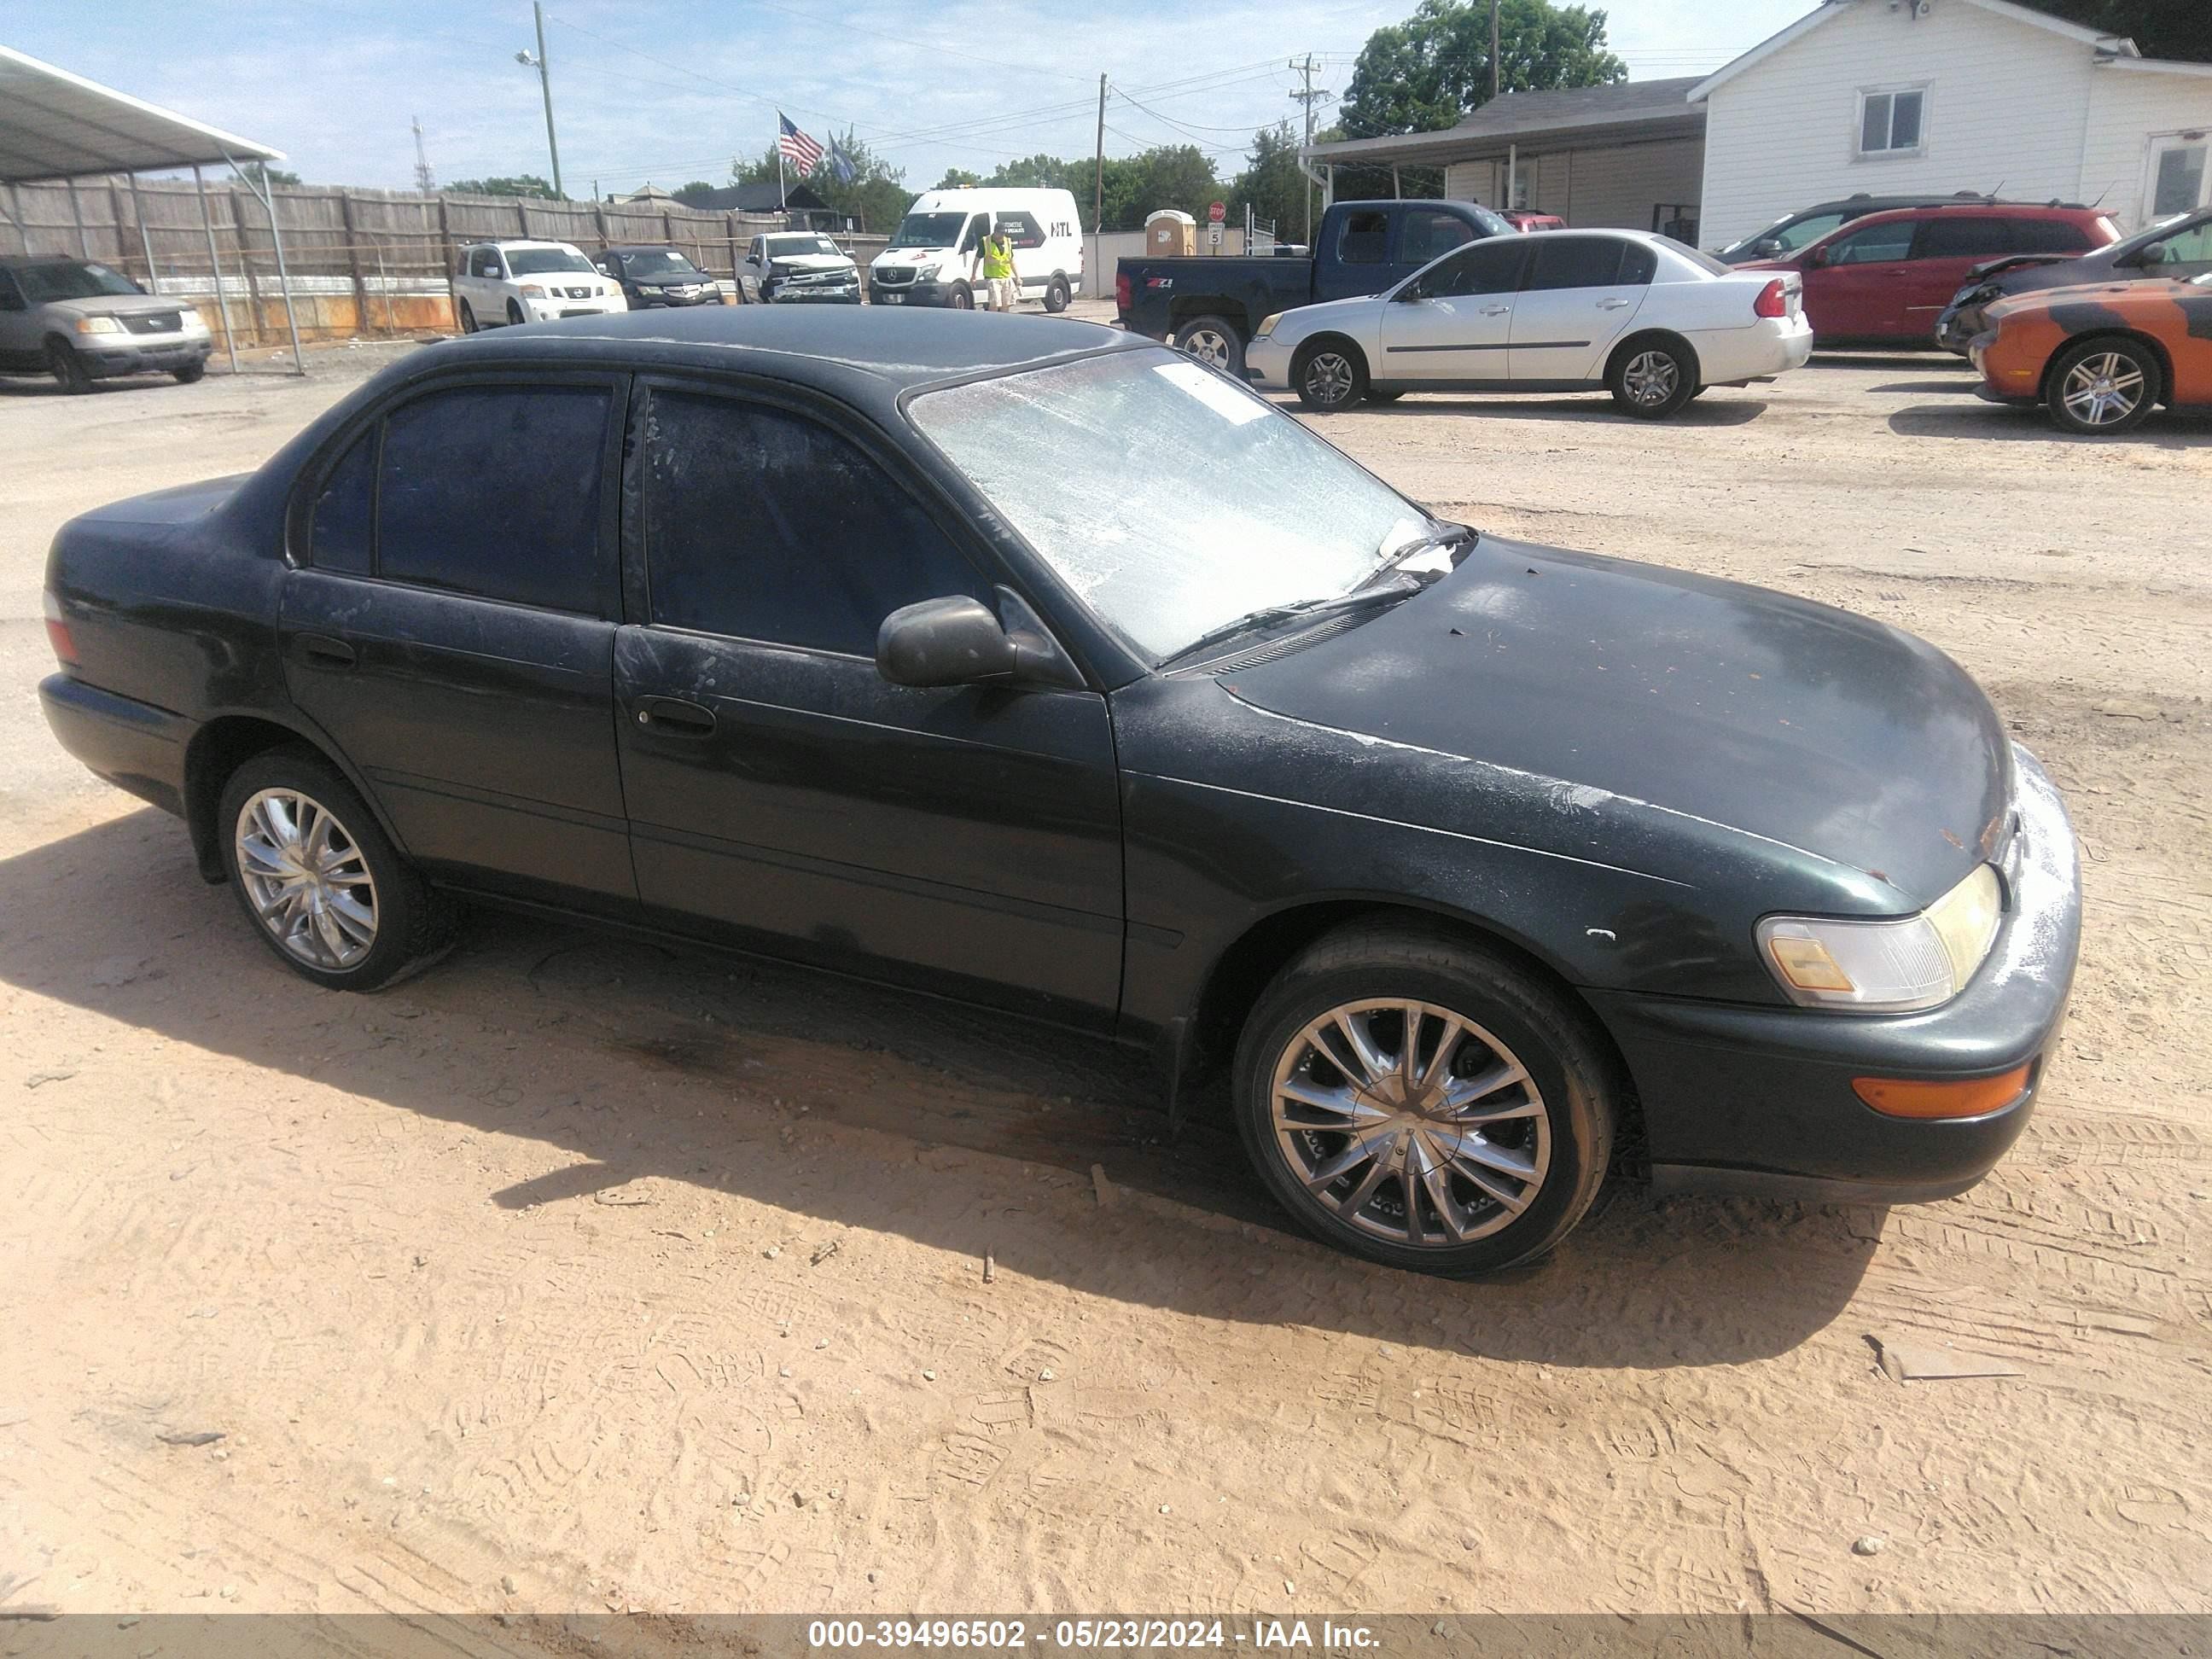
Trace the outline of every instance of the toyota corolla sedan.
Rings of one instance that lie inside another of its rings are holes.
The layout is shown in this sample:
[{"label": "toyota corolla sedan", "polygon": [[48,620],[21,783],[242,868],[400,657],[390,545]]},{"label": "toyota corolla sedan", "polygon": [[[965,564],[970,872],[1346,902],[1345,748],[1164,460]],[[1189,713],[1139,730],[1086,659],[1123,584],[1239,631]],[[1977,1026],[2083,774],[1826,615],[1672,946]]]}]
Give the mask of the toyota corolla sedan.
[{"label": "toyota corolla sedan", "polygon": [[1169,349],[1073,321],[902,310],[743,307],[584,319],[447,343],[410,355],[315,421],[255,473],[125,501],[70,522],[49,556],[46,617],[59,668],[40,688],[53,731],[94,771],[184,818],[199,876],[234,893],[244,927],[285,968],[333,992],[374,990],[449,944],[462,900],[526,906],[863,975],[1113,1039],[1154,1056],[1168,1111],[1228,1110],[1262,1177],[1291,1216],[1323,1239],[1386,1264],[1462,1274],[1529,1259],[1564,1238],[1606,1182],[1881,1202],[1937,1197],[1972,1186],[2018,1136],[2044,1082],[2074,973],[2079,915],[2075,845],[2061,798],[1966,673],[1931,646],[1880,623],[1781,594],[1626,561],[1535,546],[1438,520],[1246,388]]},{"label": "toyota corolla sedan", "polygon": [[1666,236],[1628,231],[1538,231],[1463,245],[1382,294],[1301,307],[1265,319],[1244,351],[1245,375],[1261,386],[1294,391],[1307,408],[1327,413],[1413,392],[1609,392],[1623,413],[1651,420],[1675,415],[1710,385],[1738,386],[1774,378],[1808,362],[1814,337],[1802,312],[1797,273],[1740,273]]}]

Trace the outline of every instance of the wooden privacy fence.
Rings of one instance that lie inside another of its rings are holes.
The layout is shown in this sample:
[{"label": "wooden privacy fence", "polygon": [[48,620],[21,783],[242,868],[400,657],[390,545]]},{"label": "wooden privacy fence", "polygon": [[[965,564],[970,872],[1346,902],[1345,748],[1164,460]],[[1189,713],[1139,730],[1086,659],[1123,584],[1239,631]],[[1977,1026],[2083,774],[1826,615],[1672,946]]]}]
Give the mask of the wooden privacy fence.
[{"label": "wooden privacy fence", "polygon": [[[304,340],[416,334],[458,327],[450,284],[459,246],[479,240],[525,238],[571,242],[588,253],[627,242],[672,246],[712,275],[730,281],[752,236],[787,228],[780,216],[692,210],[676,204],[550,201],[528,198],[281,185],[273,187],[300,337]],[[219,339],[234,325],[240,345],[272,344],[284,340],[286,319],[267,208],[249,186],[210,182],[205,197],[225,304],[218,308],[199,198],[189,182],[118,178],[10,186],[0,194],[0,252],[79,254],[116,266],[152,289],[195,301]],[[883,235],[834,236],[864,267],[887,243]]]}]

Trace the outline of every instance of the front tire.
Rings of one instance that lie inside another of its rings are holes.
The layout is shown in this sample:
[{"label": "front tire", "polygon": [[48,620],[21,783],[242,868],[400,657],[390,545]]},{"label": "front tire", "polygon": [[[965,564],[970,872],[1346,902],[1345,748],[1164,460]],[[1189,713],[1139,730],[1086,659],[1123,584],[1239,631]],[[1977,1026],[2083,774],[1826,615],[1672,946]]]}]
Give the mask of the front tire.
[{"label": "front tire", "polygon": [[947,301],[948,308],[968,311],[974,309],[974,296],[971,289],[964,283],[957,283],[948,291]]},{"label": "front tire", "polygon": [[1293,359],[1291,382],[1304,407],[1319,413],[1334,413],[1355,406],[1367,395],[1367,367],[1357,349],[1341,339],[1325,337],[1304,346]]},{"label": "front tire", "polygon": [[1171,340],[1176,348],[1241,380],[1245,363],[1243,337],[1237,326],[1226,318],[1217,315],[1203,315],[1188,319],[1177,328]]},{"label": "front tire", "polygon": [[1043,296],[1043,305],[1047,313],[1056,314],[1066,311],[1072,300],[1071,287],[1064,276],[1054,276],[1049,283]]},{"label": "front tire", "polygon": [[1629,342],[1615,353],[1607,368],[1607,383],[1618,409],[1634,418],[1666,419],[1680,411],[1698,392],[1699,369],[1694,355],[1683,342],[1664,337],[1647,337]]},{"label": "front tire", "polygon": [[469,301],[464,300],[459,302],[459,322],[461,331],[465,334],[475,334],[480,331],[480,326]]},{"label": "front tire", "polygon": [[319,756],[304,748],[282,748],[250,757],[225,782],[217,811],[226,872],[255,933],[293,971],[325,988],[367,991],[383,985],[449,945],[457,920],[451,901],[430,889],[394,848],[357,792]]},{"label": "front tire", "polygon": [[63,393],[72,395],[88,394],[92,389],[91,378],[80,356],[68,342],[57,338],[49,341],[46,352],[48,368]]},{"label": "front tire", "polygon": [[2130,431],[2149,416],[2161,395],[2162,368],[2154,354],[2142,343],[2124,338],[2100,338],[2081,342],[2062,353],[2052,364],[2048,376],[2047,410],[2052,423],[2061,431],[2073,435],[2105,436]]},{"label": "front tire", "polygon": [[525,315],[518,301],[510,299],[506,304],[506,314],[508,325],[522,325],[526,320]]},{"label": "front tire", "polygon": [[178,383],[187,385],[196,383],[204,379],[205,373],[205,365],[204,362],[182,366],[172,371],[173,377]]},{"label": "front tire", "polygon": [[1459,1277],[1503,1268],[1548,1251],[1588,1212],[1607,1172],[1622,1091],[1608,1051],[1565,994],[1532,972],[1438,927],[1370,923],[1327,935],[1288,965],[1263,994],[1246,1024],[1235,1064],[1235,1104],[1239,1133],[1263,1181],[1298,1223],[1324,1242],[1388,1266]]}]

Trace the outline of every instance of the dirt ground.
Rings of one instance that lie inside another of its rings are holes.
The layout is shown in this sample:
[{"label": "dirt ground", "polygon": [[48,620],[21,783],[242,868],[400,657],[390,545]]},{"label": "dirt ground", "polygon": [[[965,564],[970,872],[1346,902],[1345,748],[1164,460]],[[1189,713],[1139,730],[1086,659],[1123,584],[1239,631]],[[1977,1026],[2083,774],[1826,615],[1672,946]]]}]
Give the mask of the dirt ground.
[{"label": "dirt ground", "polygon": [[[1822,362],[1774,386],[1713,393],[1670,425],[1625,422],[1601,399],[1424,398],[1326,422],[1327,434],[1420,500],[1492,530],[1754,580],[1870,613],[1927,635],[1971,669],[2068,793],[2086,852],[2088,921],[2073,1013],[2039,1115],[1996,1173],[1960,1200],[1891,1212],[1615,1195],[1550,1261],[1500,1281],[1450,1285],[1363,1266],[1284,1233],[1218,1129],[1170,1147],[1142,1071],[1065,1037],[766,968],[482,915],[444,965],[381,996],[327,995],[285,974],[191,867],[181,825],[90,781],[47,737],[31,690],[51,665],[38,617],[45,546],[65,517],[118,495],[252,466],[393,349],[318,352],[312,375],[131,385],[70,400],[39,383],[0,383],[0,1241],[11,1330],[0,1345],[0,1610],[2191,1610],[2212,1609],[2212,423],[2160,420],[2127,440],[2081,445],[1969,398],[1965,368],[1937,356]],[[2020,1376],[1898,1384],[1879,1370],[1870,1337],[2007,1362]]]}]

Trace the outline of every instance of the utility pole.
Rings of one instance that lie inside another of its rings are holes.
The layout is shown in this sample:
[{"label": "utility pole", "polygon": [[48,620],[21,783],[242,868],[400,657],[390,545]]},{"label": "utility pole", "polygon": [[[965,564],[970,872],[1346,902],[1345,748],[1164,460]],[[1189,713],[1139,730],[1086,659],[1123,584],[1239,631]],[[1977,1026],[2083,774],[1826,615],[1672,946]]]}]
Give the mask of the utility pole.
[{"label": "utility pole", "polygon": [[413,136],[417,158],[415,168],[415,176],[417,190],[425,194],[432,193],[435,188],[434,173],[428,161],[423,135],[418,116],[411,118]]},{"label": "utility pole", "polygon": [[[1311,54],[1308,53],[1303,60],[1292,60],[1287,67],[1303,75],[1304,90],[1290,94],[1290,97],[1304,105],[1304,144],[1310,148],[1313,141],[1316,103],[1333,95],[1325,90],[1316,90],[1312,84],[1316,66]],[[1313,236],[1312,180],[1306,173],[1304,155],[1299,159],[1305,204],[1304,243],[1310,247]]]},{"label": "utility pole", "polygon": [[[1103,124],[1107,97],[1108,76],[1102,71],[1099,80],[1099,98],[1095,151],[1093,246],[1092,264],[1093,270],[1097,272],[1101,256],[1103,228]],[[1093,279],[1103,283],[1103,271]]]},{"label": "utility pole", "polygon": [[566,198],[562,182],[550,82],[550,67],[547,60],[544,14],[540,0],[532,0],[538,50],[534,55],[526,50],[515,53],[515,61],[526,67],[534,67],[540,76],[552,173],[552,182],[556,197]]},{"label": "utility pole", "polygon": [[1496,99],[1500,94],[1500,51],[1499,0],[1492,0],[1491,8],[1490,74],[1492,99]]}]

